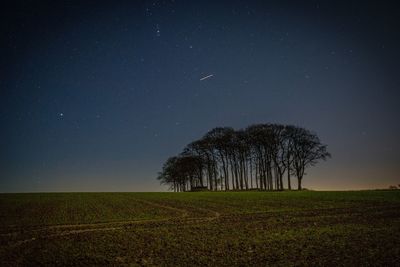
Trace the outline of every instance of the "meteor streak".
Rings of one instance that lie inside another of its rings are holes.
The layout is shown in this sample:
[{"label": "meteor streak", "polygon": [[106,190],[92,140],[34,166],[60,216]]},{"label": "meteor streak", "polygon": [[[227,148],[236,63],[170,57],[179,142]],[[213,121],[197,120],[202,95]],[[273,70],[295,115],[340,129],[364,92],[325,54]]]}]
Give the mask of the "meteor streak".
[{"label": "meteor streak", "polygon": [[200,78],[200,81],[202,81],[206,79],[210,78],[214,76],[212,73],[211,75],[210,75]]}]

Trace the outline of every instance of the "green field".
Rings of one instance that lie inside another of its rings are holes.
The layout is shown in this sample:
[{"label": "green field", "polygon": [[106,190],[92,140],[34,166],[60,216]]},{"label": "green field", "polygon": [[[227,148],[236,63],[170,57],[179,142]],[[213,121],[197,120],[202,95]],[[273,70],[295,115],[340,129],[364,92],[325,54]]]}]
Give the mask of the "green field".
[{"label": "green field", "polygon": [[209,265],[225,266],[240,265],[256,266],[263,265],[345,265],[349,266],[368,265],[400,265],[400,191],[325,192],[228,192],[168,193],[52,193],[30,194],[0,194],[0,266],[43,265],[140,265],[159,265],[178,266]]}]

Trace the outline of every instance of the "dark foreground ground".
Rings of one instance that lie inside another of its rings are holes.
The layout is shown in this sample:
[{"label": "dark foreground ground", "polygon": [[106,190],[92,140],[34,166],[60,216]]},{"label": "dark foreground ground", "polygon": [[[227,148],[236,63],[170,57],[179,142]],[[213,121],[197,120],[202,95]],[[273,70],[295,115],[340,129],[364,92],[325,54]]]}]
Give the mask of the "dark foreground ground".
[{"label": "dark foreground ground", "polygon": [[173,266],[214,265],[222,266],[243,265],[251,266],[280,265],[326,265],[333,266],[340,265],[355,266],[364,265],[400,266],[400,191],[361,191],[357,192],[291,192],[173,193],[83,193],[41,194],[0,194],[0,266],[47,265],[164,265]]}]

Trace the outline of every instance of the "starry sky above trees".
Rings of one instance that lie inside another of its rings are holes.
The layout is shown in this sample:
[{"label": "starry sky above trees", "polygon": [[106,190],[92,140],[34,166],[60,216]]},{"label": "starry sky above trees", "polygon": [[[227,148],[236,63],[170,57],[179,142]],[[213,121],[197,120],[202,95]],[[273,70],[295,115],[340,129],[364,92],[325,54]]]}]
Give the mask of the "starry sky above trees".
[{"label": "starry sky above trees", "polygon": [[1,5],[0,91],[0,192],[39,191],[165,191],[155,178],[167,157],[179,153],[186,144],[200,137],[215,126],[245,127],[254,123],[278,123],[298,125],[315,131],[332,154],[332,159],[313,168],[304,179],[304,187],[316,189],[353,189],[387,187],[392,184],[400,184],[400,111],[399,98],[400,27],[399,9],[393,2],[344,1],[174,1],[10,1]]}]

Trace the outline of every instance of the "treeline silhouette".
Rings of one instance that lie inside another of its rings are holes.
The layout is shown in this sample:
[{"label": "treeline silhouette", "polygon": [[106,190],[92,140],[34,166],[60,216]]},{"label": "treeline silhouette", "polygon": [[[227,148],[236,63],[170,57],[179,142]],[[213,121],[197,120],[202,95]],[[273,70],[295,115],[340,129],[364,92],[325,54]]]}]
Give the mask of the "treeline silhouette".
[{"label": "treeline silhouette", "polygon": [[284,190],[284,179],[287,184],[287,189],[292,190],[291,178],[293,174],[297,179],[298,190],[302,190],[302,180],[307,168],[314,165],[320,160],[325,160],[331,156],[327,151],[327,146],[321,143],[317,135],[304,128],[290,125],[272,124],[255,124],[244,129],[236,130],[230,127],[218,127],[211,130],[200,139],[187,145],[181,154],[169,158],[164,164],[158,178],[162,184],[168,185],[174,192],[200,190],[248,190],[252,189],[267,190]]}]

